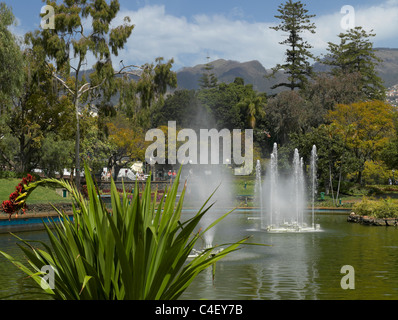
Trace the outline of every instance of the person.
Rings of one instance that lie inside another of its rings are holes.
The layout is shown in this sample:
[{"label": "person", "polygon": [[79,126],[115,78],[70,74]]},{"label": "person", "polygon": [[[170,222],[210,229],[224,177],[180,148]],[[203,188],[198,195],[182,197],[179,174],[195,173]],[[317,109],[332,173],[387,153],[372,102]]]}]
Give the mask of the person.
[{"label": "person", "polygon": [[173,178],[174,180],[176,176],[176,171],[174,170],[172,174]]}]

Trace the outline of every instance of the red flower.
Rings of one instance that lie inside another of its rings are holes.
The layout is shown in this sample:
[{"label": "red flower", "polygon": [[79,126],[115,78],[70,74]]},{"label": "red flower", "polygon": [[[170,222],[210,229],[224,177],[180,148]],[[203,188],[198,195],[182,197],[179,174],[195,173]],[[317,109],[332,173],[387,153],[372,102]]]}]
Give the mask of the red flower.
[{"label": "red flower", "polygon": [[2,203],[3,210],[5,213],[9,213],[10,215],[14,213],[16,208],[15,207],[15,203],[9,200],[7,200]]},{"label": "red flower", "polygon": [[10,200],[13,201],[14,201],[18,198],[19,194],[16,190],[15,192],[11,193],[9,197]]},{"label": "red flower", "polygon": [[22,184],[20,182],[16,188],[16,191],[20,193],[23,193],[24,188]]},{"label": "red flower", "polygon": [[20,209],[22,209],[24,215],[27,208],[25,203],[21,204],[20,202],[16,202],[16,199],[25,191],[24,189],[24,185],[28,185],[30,181],[31,182],[34,181],[34,177],[32,175],[28,174],[26,178],[24,177],[20,183],[16,186],[16,191],[10,194],[9,199],[10,200],[4,201],[3,200],[2,207],[4,212],[9,214],[11,218],[11,216]]}]

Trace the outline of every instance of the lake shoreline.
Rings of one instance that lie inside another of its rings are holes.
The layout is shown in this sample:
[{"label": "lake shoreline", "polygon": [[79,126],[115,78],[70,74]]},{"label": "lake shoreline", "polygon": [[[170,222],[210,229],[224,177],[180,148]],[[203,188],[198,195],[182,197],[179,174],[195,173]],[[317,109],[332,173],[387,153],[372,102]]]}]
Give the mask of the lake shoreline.
[{"label": "lake shoreline", "polygon": [[398,225],[398,218],[377,218],[366,216],[364,216],[358,215],[352,212],[347,218],[347,221],[351,223],[356,223],[364,225],[375,226],[392,226],[397,227]]}]

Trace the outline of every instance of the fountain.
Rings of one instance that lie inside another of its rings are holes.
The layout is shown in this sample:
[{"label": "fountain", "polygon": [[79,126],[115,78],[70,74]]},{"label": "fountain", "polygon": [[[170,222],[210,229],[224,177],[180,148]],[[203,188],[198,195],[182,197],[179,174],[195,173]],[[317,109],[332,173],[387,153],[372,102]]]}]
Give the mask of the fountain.
[{"label": "fountain", "polygon": [[317,169],[317,149],[315,145],[314,144],[311,153],[310,175],[310,189],[311,193],[312,215],[312,226],[315,227],[314,209],[315,197],[317,193],[317,175],[316,177]]},{"label": "fountain", "polygon": [[[288,232],[302,232],[315,231],[319,230],[319,225],[315,225],[314,220],[314,209],[313,212],[312,226],[308,226],[304,218],[305,214],[306,196],[306,185],[304,175],[304,165],[303,158],[299,156],[299,150],[295,148],[291,173],[287,176],[279,174],[278,165],[278,154],[277,145],[274,144],[273,150],[264,185],[258,198],[265,199],[266,206],[263,206],[262,201],[260,205],[261,215],[261,228],[266,231],[275,233]],[[315,174],[316,170],[316,147],[314,146],[313,151],[313,155],[311,162],[311,185],[312,203],[314,208],[315,190],[316,182]]]},{"label": "fountain", "polygon": [[260,160],[257,160],[256,169],[256,176],[254,194],[254,200],[259,206],[262,213],[263,206],[262,187],[261,167],[261,163]]}]

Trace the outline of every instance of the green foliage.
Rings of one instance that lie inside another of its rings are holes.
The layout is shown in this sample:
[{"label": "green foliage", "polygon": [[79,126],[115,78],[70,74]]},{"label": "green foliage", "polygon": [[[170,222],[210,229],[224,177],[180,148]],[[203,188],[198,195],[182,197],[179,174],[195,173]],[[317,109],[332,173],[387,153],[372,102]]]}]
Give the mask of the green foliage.
[{"label": "green foliage", "polygon": [[256,127],[257,119],[260,118],[260,119],[265,117],[265,111],[266,99],[265,95],[258,94],[253,91],[253,92],[238,103],[238,107],[242,110],[242,113],[246,114],[247,124],[250,128],[254,129]]},{"label": "green foliage", "polygon": [[308,128],[315,128],[324,123],[327,112],[335,109],[336,105],[341,104],[349,104],[361,101],[363,101],[366,97],[361,89],[361,75],[358,73],[351,73],[337,76],[323,73],[319,73],[314,75],[313,79],[300,93],[305,101],[305,107],[304,114],[305,120],[303,124],[303,127],[308,130]]},{"label": "green foliage", "polygon": [[[164,103],[164,97],[168,89],[177,87],[177,76],[175,72],[171,70],[174,60],[172,59],[165,63],[163,62],[164,58],[156,58],[156,66],[153,64],[147,64],[143,67],[143,71],[135,85],[130,85],[131,88],[135,88],[135,92],[139,97],[139,108],[132,118],[134,122],[139,124],[143,128],[148,129],[152,127],[154,122],[154,115],[158,113],[159,110]],[[130,92],[130,96],[126,95],[123,100],[121,99],[120,101],[122,105],[131,105],[137,104],[136,97],[132,97]],[[136,81],[133,79],[127,81],[134,82]]]},{"label": "green foliage", "polygon": [[5,3],[1,2],[0,5],[0,112],[4,107],[4,103],[10,103],[14,95],[20,94],[23,81],[23,61],[21,51],[16,38],[8,28],[9,27],[15,24],[15,18],[10,7],[8,7]]},{"label": "green foliage", "polygon": [[[37,30],[26,35],[26,40],[34,50],[42,52],[48,60],[55,61],[55,70],[51,70],[52,75],[67,93],[73,103],[76,118],[75,167],[78,173],[81,169],[80,162],[80,127],[79,118],[80,104],[90,102],[90,99],[99,98],[108,102],[116,92],[115,72],[112,63],[112,55],[117,56],[119,50],[123,48],[134,28],[130,23],[130,19],[125,17],[122,25],[111,27],[120,9],[119,1],[115,0],[108,2],[104,0],[81,0],[71,1],[65,0],[60,3],[50,0],[46,0],[47,4],[53,6],[55,13],[55,29]],[[89,56],[94,58],[93,72],[88,80],[83,72]],[[80,187],[80,174],[76,174],[76,185]],[[88,21],[91,26],[86,26]]]},{"label": "green foliage", "polygon": [[[3,160],[9,168],[14,167],[17,171],[28,172],[32,170],[41,160],[43,153],[43,143],[47,134],[52,134],[61,135],[63,140],[68,132],[70,124],[73,119],[70,115],[72,106],[71,101],[64,95],[57,88],[54,84],[51,71],[46,65],[43,55],[38,51],[31,49],[27,49],[22,53],[23,63],[21,70],[24,76],[20,94],[14,95],[12,107],[3,112],[1,121],[3,125],[0,130],[6,139],[0,144],[0,151]],[[9,144],[17,146],[12,149],[9,148]]]},{"label": "green foliage", "polygon": [[42,168],[45,173],[48,177],[54,177],[56,172],[62,173],[65,168],[72,168],[73,166],[71,159],[72,154],[73,156],[74,145],[73,140],[64,140],[60,138],[60,137],[53,133],[49,133],[43,140],[42,145],[42,155],[39,161],[39,167]]},{"label": "green foliage", "polygon": [[129,199],[125,191],[121,199],[113,181],[111,187],[112,207],[109,211],[98,196],[91,176],[86,175],[89,200],[84,199],[81,194],[67,182],[48,179],[29,185],[28,193],[33,191],[38,185],[52,183],[60,185],[68,190],[73,197],[75,205],[73,219],[58,211],[63,220],[60,224],[53,223],[54,232],[46,226],[51,245],[42,244],[44,248],[40,249],[31,242],[20,239],[23,244],[18,244],[28,259],[29,267],[14,259],[5,252],[0,252],[40,285],[42,278],[42,267],[49,265],[55,270],[55,289],[43,288],[44,292],[55,299],[66,300],[166,300],[177,299],[201,271],[213,265],[219,260],[237,249],[246,239],[227,245],[221,252],[215,253],[215,248],[208,248],[190,261],[186,261],[199,238],[230,213],[225,214],[203,231],[195,231],[200,221],[211,206],[206,207],[207,201],[194,217],[186,221],[181,221],[181,212],[185,190],[181,193],[180,201],[176,200],[180,172],[175,183],[157,207],[151,197],[150,179],[148,179],[145,189],[140,197],[138,185],[134,190],[133,198]]},{"label": "green foliage", "polygon": [[363,177],[362,177],[365,184],[372,185],[383,184],[387,184],[388,180],[391,176],[391,171],[388,170],[385,164],[381,161],[366,161],[364,166]]},{"label": "green foliage", "polygon": [[365,197],[361,202],[357,203],[353,206],[353,211],[359,215],[372,217],[377,218],[398,218],[398,203],[389,198],[388,199],[374,200]]},{"label": "green foliage", "polygon": [[154,116],[155,118],[154,123],[156,128],[162,125],[167,125],[170,120],[176,121],[179,127],[184,128],[203,128],[200,123],[196,116],[198,112],[206,113],[206,110],[199,103],[195,90],[179,89],[172,94],[168,95],[163,105],[158,112]]},{"label": "green foliage", "polygon": [[274,97],[269,99],[265,109],[266,117],[273,141],[279,144],[286,144],[289,140],[289,134],[302,133],[306,123],[305,101],[297,91],[288,91],[283,91]]},{"label": "green foliage", "polygon": [[213,88],[200,90],[197,94],[197,97],[200,103],[206,108],[212,122],[211,125],[219,129],[225,128],[230,129],[246,128],[249,119],[253,125],[264,116],[265,96],[257,94],[251,85],[244,85],[238,82],[234,82],[229,84],[221,83]]},{"label": "green foliage", "polygon": [[346,105],[337,105],[334,111],[329,111],[327,118],[333,126],[335,134],[340,134],[344,141],[344,145],[356,155],[357,161],[358,182],[361,182],[364,166],[366,161],[376,159],[394,135],[394,111],[391,105],[381,101],[370,101],[368,102],[363,102]]}]

